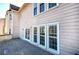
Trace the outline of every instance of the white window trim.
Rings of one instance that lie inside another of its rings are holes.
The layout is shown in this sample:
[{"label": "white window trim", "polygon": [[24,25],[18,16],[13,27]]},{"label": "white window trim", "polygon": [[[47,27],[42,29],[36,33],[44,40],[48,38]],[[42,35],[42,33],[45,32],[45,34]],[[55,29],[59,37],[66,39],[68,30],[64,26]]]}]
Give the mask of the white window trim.
[{"label": "white window trim", "polygon": [[[57,22],[55,23],[51,23],[47,24],[47,52],[48,51],[52,53],[59,54],[60,53],[59,48],[59,23]],[[51,25],[57,25],[57,50],[51,49],[48,47],[49,43],[49,39],[48,41],[49,36],[48,33],[49,35],[48,31],[48,27]]]},{"label": "white window trim", "polygon": [[49,8],[49,3],[47,3],[47,11],[57,8],[59,5],[59,3],[56,3],[57,5],[53,7]]},{"label": "white window trim", "polygon": [[[38,25],[34,25],[30,28],[25,28],[24,31],[24,40],[28,41],[28,42],[37,46],[41,48],[50,52],[50,53],[59,54],[60,53],[59,46],[59,42],[60,44],[59,39],[59,23],[57,22],[53,23],[45,24]],[[50,26],[51,25],[57,25],[57,50],[51,49],[48,47],[48,36],[49,38],[48,33],[48,26]],[[43,26],[45,27],[45,46],[41,45],[40,42],[40,27]],[[33,28],[36,27],[37,27],[37,43],[34,43],[33,40]],[[30,29],[30,39],[29,40],[25,38],[25,31],[26,29]]]},{"label": "white window trim", "polygon": [[37,15],[34,15],[34,7],[35,9],[34,4],[33,2],[33,10],[32,8],[33,12],[33,16],[37,16],[38,14],[38,2],[37,5]]},{"label": "white window trim", "polygon": [[27,29],[23,28],[21,30],[22,34],[19,34],[22,36],[20,37],[24,39],[22,40],[26,40],[25,35],[25,30]]},{"label": "white window trim", "polygon": [[[32,35],[31,40],[32,38],[32,44],[37,45],[39,44],[38,37],[39,36],[38,33],[39,35],[38,30],[38,26],[34,25],[32,27]],[[37,43],[34,42],[34,27],[37,27]]]},{"label": "white window trim", "polygon": [[47,11],[46,4],[48,3],[44,3],[45,5],[44,6],[45,10],[44,11],[40,13],[40,4],[42,3],[39,3],[37,7],[38,7],[37,10],[38,11],[36,16],[40,15],[46,12]]},{"label": "white window trim", "polygon": [[46,5],[44,6],[45,10],[44,11],[40,13],[40,4],[42,3],[37,3],[37,15],[34,15],[34,3],[33,6],[33,15],[34,17],[42,14],[46,12],[47,10],[47,3],[43,3]]},{"label": "white window trim", "polygon": [[[46,45],[47,47],[46,42],[46,24],[41,24],[43,25],[39,25],[38,30],[38,37],[39,35],[38,40],[39,47],[40,47],[44,49],[46,49]],[[45,27],[45,46],[41,45],[40,42],[40,27],[43,26]]]},{"label": "white window trim", "polygon": [[42,12],[40,12],[40,6],[41,2],[39,5],[39,14],[41,14],[45,12],[46,10],[46,3],[44,3],[44,11]]}]

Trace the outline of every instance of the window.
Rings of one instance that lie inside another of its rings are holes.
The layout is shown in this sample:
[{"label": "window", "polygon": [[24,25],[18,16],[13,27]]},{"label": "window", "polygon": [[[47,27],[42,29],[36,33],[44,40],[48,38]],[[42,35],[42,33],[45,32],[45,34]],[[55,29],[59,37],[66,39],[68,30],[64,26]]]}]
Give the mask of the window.
[{"label": "window", "polygon": [[49,3],[48,6],[48,8],[51,8],[57,6],[57,3]]},{"label": "window", "polygon": [[8,13],[5,14],[8,15]]},{"label": "window", "polygon": [[37,3],[34,3],[34,15],[37,15]]},{"label": "window", "polygon": [[59,54],[60,50],[59,49],[59,23],[57,22],[58,23],[53,23],[47,24],[47,50],[53,53]]},{"label": "window", "polygon": [[42,3],[40,5],[40,13],[43,12],[44,12],[45,8],[44,4],[45,5],[46,4]]},{"label": "window", "polygon": [[49,37],[49,48],[56,50],[57,50],[57,26],[55,25],[50,25],[48,29],[49,29],[49,35],[48,33]]},{"label": "window", "polygon": [[11,34],[11,29],[9,29],[9,34]]},{"label": "window", "polygon": [[34,42],[37,42],[37,27],[34,27]]},{"label": "window", "polygon": [[25,37],[26,39],[30,39],[30,29],[26,29],[25,33]]},{"label": "window", "polygon": [[10,13],[10,20],[12,20],[12,15]]},{"label": "window", "polygon": [[45,28],[46,27],[42,26],[40,28],[40,43],[41,45],[45,45]]}]

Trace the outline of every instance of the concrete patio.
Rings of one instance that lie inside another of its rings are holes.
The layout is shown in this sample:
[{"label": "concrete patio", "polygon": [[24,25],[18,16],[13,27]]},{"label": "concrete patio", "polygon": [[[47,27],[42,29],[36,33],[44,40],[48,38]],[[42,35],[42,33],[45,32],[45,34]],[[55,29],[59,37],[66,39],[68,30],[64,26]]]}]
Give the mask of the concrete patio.
[{"label": "concrete patio", "polygon": [[9,40],[0,42],[0,55],[53,55],[51,53],[47,52],[42,49],[31,44],[26,41],[19,39],[13,39]]}]

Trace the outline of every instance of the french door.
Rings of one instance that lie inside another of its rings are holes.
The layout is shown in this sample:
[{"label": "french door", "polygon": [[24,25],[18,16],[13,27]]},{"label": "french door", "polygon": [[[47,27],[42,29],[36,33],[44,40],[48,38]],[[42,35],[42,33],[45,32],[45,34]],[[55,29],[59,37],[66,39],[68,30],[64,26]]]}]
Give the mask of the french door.
[{"label": "french door", "polygon": [[37,46],[38,42],[38,27],[37,26],[33,26],[32,30],[33,28],[32,33],[32,40],[33,44],[36,44]]},{"label": "french door", "polygon": [[39,25],[39,43],[40,47],[45,48],[46,48],[46,26],[45,25],[41,25],[40,27]]},{"label": "french door", "polygon": [[33,38],[32,36],[33,40],[32,42],[36,45],[37,45],[42,48],[46,49],[47,51],[51,51],[50,52],[59,54],[59,24],[57,23],[53,23],[51,24],[39,25],[40,26],[33,27],[33,36],[32,34]]},{"label": "french door", "polygon": [[26,40],[30,40],[30,29],[25,29],[25,38]]}]

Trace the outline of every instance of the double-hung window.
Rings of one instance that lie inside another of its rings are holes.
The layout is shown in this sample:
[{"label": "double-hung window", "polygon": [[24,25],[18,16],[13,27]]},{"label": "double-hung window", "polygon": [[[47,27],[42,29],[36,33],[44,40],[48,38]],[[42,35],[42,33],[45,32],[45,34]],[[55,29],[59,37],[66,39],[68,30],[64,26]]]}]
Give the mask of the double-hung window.
[{"label": "double-hung window", "polygon": [[59,54],[59,24],[57,23],[50,23],[52,24],[48,24],[47,27],[47,49],[52,52]]},{"label": "double-hung window", "polygon": [[50,26],[49,27],[49,48],[51,48],[57,50],[57,26],[56,25],[52,25]]},{"label": "double-hung window", "polygon": [[48,8],[51,8],[57,6],[57,3],[48,3]]},{"label": "double-hung window", "polygon": [[45,8],[45,4],[43,3],[41,3],[40,6],[40,13],[43,12],[44,12]]},{"label": "double-hung window", "polygon": [[37,15],[37,3],[34,3],[34,15]]}]

